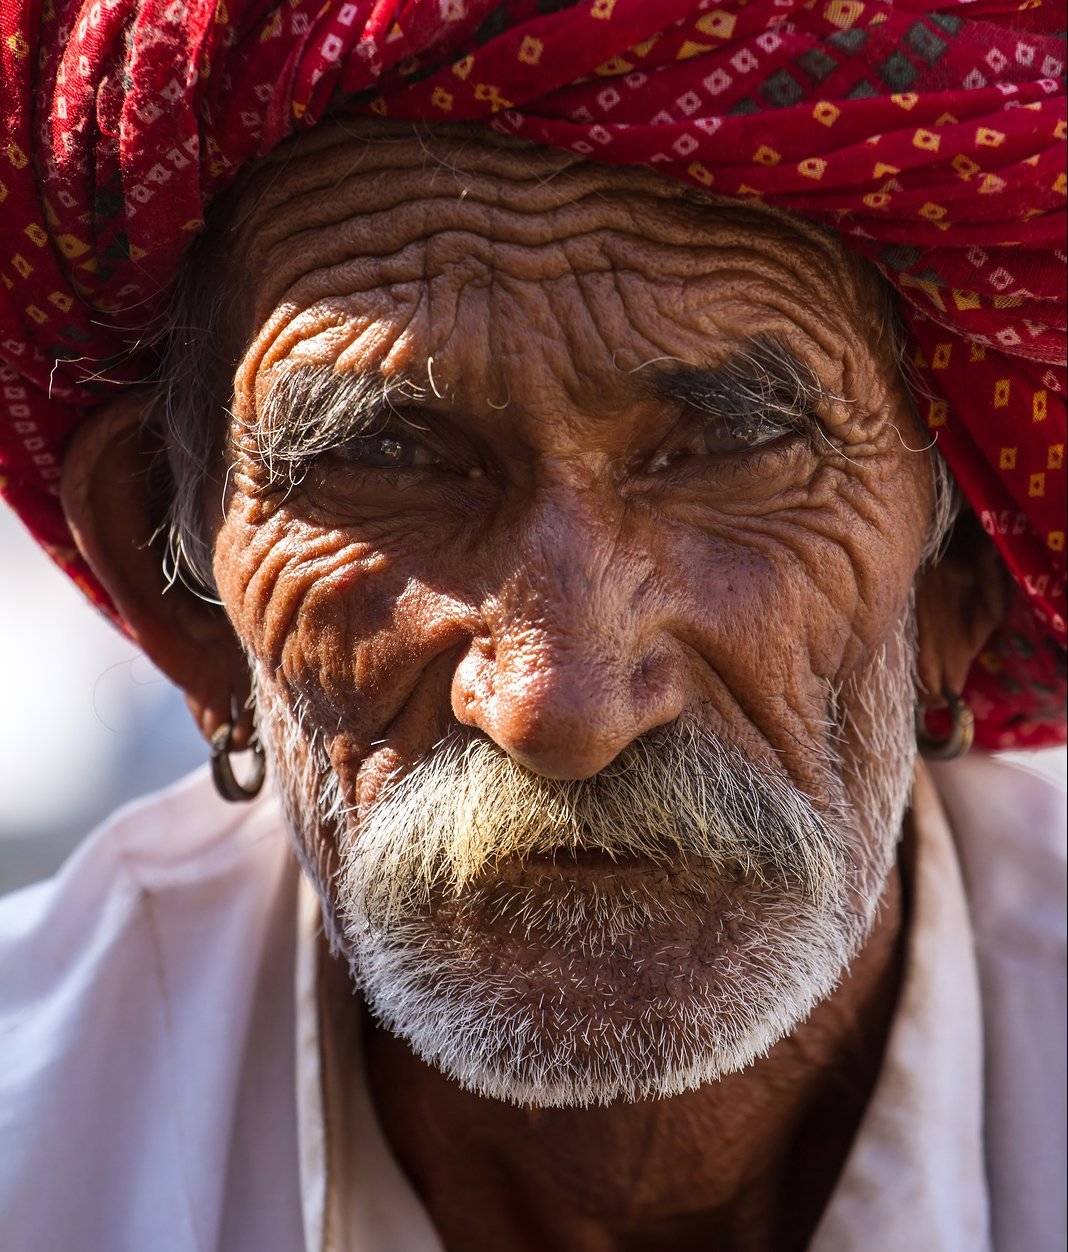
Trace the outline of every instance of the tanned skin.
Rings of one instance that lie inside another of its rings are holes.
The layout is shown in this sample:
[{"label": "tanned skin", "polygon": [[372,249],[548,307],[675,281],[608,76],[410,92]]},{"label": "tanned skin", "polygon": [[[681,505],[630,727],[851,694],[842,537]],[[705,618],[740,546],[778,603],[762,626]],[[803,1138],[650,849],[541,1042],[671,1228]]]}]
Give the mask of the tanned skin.
[{"label": "tanned skin", "polygon": [[[775,764],[820,802],[810,765],[825,728],[824,692],[870,659],[899,619],[916,576],[932,510],[930,462],[895,370],[873,278],[821,233],[755,208],[705,202],[647,172],[582,166],[569,157],[448,134],[421,137],[351,124],[313,131],[274,156],[232,198],[215,274],[226,307],[219,342],[218,460],[203,502],[222,610],[162,587],[153,508],[136,396],[110,406],[79,438],[70,454],[63,498],[79,543],[149,655],[183,687],[205,736],[230,716],[230,700],[249,686],[243,649],[269,667],[330,733],[330,760],[353,804],[369,807],[386,777],[411,765],[457,722],[487,736],[528,769],[554,777],[592,777],[638,736],[687,713],[758,761]],[[465,1093],[368,1020],[368,1075],[386,1136],[450,1251],[627,1252],[703,1247],[750,1252],[804,1247],[830,1194],[878,1072],[900,971],[905,911],[900,874],[893,875],[871,938],[838,990],[791,1036],[747,1070],[673,1099],[586,1110],[524,1110]],[[420,376],[433,463],[382,474],[338,454],[322,459],[294,493],[271,492],[248,443],[274,371],[298,363]],[[823,415],[827,446],[790,440],[756,455],[695,443],[688,416],[642,390],[642,372],[654,358],[713,362],[752,336],[775,336],[842,402]],[[917,585],[922,693],[958,688],[1000,610],[986,552],[930,571]],[[328,845],[307,850],[329,872],[337,851]],[[861,771],[865,746],[847,745]]]}]

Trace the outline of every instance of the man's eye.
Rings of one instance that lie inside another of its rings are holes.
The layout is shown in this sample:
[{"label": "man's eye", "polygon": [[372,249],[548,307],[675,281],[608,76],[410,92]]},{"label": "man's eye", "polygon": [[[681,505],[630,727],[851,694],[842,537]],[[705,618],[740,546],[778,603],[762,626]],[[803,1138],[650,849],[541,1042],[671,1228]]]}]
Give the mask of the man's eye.
[{"label": "man's eye", "polygon": [[346,448],[344,455],[347,461],[372,468],[395,469],[423,468],[437,464],[438,460],[426,445],[414,438],[393,433],[354,439]]},{"label": "man's eye", "polygon": [[761,419],[742,428],[728,423],[712,422],[705,424],[703,431],[703,450],[710,455],[721,455],[758,448],[774,441],[789,433],[791,428],[780,423],[765,419]]},{"label": "man's eye", "polygon": [[661,471],[682,460],[701,456],[726,457],[753,451],[776,441],[793,432],[793,427],[768,419],[758,419],[741,424],[724,420],[710,420],[688,428],[682,435],[660,450],[649,466],[653,472]]}]

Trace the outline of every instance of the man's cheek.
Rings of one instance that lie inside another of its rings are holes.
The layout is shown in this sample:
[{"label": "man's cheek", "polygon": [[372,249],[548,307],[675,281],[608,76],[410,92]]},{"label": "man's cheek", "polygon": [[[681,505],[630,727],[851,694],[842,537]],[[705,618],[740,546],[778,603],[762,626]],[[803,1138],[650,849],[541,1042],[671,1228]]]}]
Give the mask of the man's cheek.
[{"label": "man's cheek", "polygon": [[441,533],[429,525],[413,526],[405,515],[378,523],[371,542],[368,528],[309,522],[301,499],[270,510],[256,499],[234,499],[216,542],[216,569],[221,598],[244,647],[256,661],[261,680],[271,682],[288,708],[297,708],[310,728],[327,737],[341,732],[363,745],[376,738],[417,684],[424,668],[436,657],[454,646],[470,627],[470,615],[459,595],[446,589],[457,584],[442,556]]},{"label": "man's cheek", "polygon": [[366,637],[383,628],[390,619],[396,597],[403,585],[396,577],[397,560],[347,532],[324,526],[312,526],[277,514],[258,523],[230,519],[217,538],[215,569],[221,599],[243,643],[271,672],[292,664],[291,649],[307,650],[314,640],[323,655],[342,647],[353,633]]},{"label": "man's cheek", "polygon": [[[431,586],[400,563],[366,563],[362,569],[344,567],[307,585],[296,611],[290,616],[274,673],[326,733],[347,733],[367,742],[379,736],[424,683],[428,668],[443,661],[471,631],[471,615],[459,599]],[[447,707],[447,690],[442,698]]]},{"label": "man's cheek", "polygon": [[797,784],[816,797],[823,784],[819,764],[824,758],[829,685],[855,643],[850,620],[857,601],[856,571],[845,561],[830,595],[816,587],[822,541],[799,527],[780,524],[773,529],[738,526],[727,536],[689,535],[676,545],[668,570],[676,571],[667,590],[676,607],[674,628],[696,656],[695,699],[717,723],[709,728],[748,755],[771,766],[784,765]]}]

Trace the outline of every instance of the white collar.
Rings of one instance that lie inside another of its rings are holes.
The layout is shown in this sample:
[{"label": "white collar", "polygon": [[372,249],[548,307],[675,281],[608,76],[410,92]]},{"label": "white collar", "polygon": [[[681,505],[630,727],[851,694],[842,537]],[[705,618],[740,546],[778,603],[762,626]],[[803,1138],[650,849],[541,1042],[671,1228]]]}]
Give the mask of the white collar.
[{"label": "white collar", "polygon": [[[335,985],[332,995],[323,995],[324,974],[348,976],[336,962],[328,972],[321,969],[323,948],[319,901],[306,877],[301,874],[299,891],[296,982],[296,1068],[298,1139],[306,1252],[443,1252],[442,1245],[418,1197],[397,1164],[384,1139],[366,1082],[358,1014],[351,1011],[334,1012],[341,1002]],[[347,1107],[323,1106],[324,1087],[350,1093]]]},{"label": "white collar", "polygon": [[989,1247],[989,1205],[983,1153],[983,1038],[979,983],[967,901],[955,847],[943,808],[925,767],[917,770],[911,816],[917,844],[905,971],[878,1081],[841,1175],[810,1247],[810,1252],[838,1252],[876,1246],[883,1252],[913,1252],[934,1247],[943,1252],[981,1252]]},{"label": "white collar", "polygon": [[[848,1252],[877,1245],[881,1252],[909,1252],[936,1247],[943,1252],[982,1252],[989,1247],[989,1207],[983,1156],[982,1024],[978,980],[967,902],[953,840],[940,802],[925,768],[918,768],[911,817],[917,839],[912,907],[903,979],[878,1081],[840,1178],[810,1246],[810,1252]],[[358,1038],[349,1029],[330,1051],[321,1032],[319,995],[320,911],[312,887],[301,877],[296,966],[296,1069],[302,1200],[307,1252],[441,1252],[441,1244],[418,1197],[389,1152],[366,1087]],[[331,1066],[343,1047],[351,1102],[346,1110],[323,1110],[324,1059]]]}]

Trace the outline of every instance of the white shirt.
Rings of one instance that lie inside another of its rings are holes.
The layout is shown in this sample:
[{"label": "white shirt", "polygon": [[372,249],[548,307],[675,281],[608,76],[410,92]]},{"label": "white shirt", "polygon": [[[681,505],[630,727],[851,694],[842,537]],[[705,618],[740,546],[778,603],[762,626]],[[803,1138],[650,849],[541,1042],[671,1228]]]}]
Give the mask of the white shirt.
[{"label": "white shirt", "polygon": [[[275,802],[267,795],[246,808],[223,805],[202,770],[168,791],[122,811],[89,838],[55,879],[0,900],[0,1247],[32,1252],[439,1252],[442,1247],[417,1197],[391,1156],[377,1123],[354,1038],[345,1038],[345,1078],[330,1061],[340,1046],[322,1033],[317,997],[318,905],[295,867]],[[1064,798],[1053,784],[1028,771],[975,755],[934,771],[941,803],[925,770],[919,771],[912,813],[918,839],[913,906],[903,983],[876,1088],[811,1248],[813,1252],[1045,1252],[1064,1246],[1065,1078]]]}]

